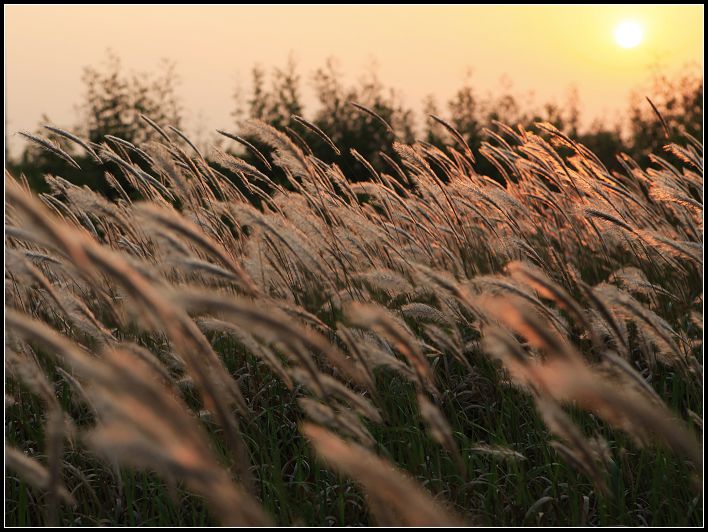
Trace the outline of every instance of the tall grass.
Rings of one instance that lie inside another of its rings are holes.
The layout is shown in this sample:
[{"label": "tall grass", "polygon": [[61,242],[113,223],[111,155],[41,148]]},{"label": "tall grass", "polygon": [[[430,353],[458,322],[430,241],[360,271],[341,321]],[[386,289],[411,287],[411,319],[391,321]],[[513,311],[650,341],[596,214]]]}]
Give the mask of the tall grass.
[{"label": "tall grass", "polygon": [[[257,121],[247,121],[239,135],[222,133],[257,154],[259,168],[223,151],[203,155],[180,130],[151,123],[162,139],[138,147],[111,136],[98,146],[57,128],[50,129],[121,175],[105,174],[117,197],[114,201],[56,176],[45,176],[51,192],[34,196],[22,176],[6,175],[6,521],[16,525],[134,525],[267,524],[694,525],[702,523],[702,246],[702,146],[692,139],[654,155],[649,169],[623,157],[624,173],[610,173],[592,153],[548,124],[539,124],[536,133],[500,125],[480,151],[497,167],[504,184],[475,172],[473,156],[460,134],[444,121],[454,147],[395,144],[390,174],[354,154],[372,176],[368,182],[352,183],[336,164],[325,164],[284,133]],[[77,160],[46,138],[27,137],[75,166]],[[324,132],[297,117],[310,133],[340,151]]]}]

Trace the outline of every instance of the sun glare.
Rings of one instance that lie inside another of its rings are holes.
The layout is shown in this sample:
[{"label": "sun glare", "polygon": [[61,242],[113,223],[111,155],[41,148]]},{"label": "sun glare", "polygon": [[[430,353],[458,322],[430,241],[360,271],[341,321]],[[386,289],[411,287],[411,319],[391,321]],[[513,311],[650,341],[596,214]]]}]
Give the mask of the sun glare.
[{"label": "sun glare", "polygon": [[643,36],[643,31],[641,26],[637,22],[631,21],[625,21],[617,26],[615,30],[615,37],[617,44],[623,48],[633,48],[637,46],[641,43]]}]

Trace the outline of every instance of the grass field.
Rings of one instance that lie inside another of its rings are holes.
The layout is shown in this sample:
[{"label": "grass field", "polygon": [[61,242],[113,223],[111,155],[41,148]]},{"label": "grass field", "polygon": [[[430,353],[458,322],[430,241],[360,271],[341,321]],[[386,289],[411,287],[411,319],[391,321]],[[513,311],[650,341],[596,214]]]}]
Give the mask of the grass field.
[{"label": "grass field", "polygon": [[[6,175],[6,481],[5,518],[8,525],[292,525],[701,525],[702,514],[702,145],[691,138],[654,155],[650,169],[623,158],[624,173],[610,173],[591,152],[545,123],[532,132],[498,126],[480,152],[497,166],[501,180],[476,174],[474,157],[458,133],[448,127],[450,145],[444,150],[425,144],[398,144],[386,170],[359,160],[371,179],[353,184],[339,167],[317,160],[285,134],[252,120],[238,133],[264,149],[249,148],[260,169],[224,151],[202,155],[180,132],[152,124],[159,140],[136,146],[112,137],[99,146],[55,130],[108,168],[114,201],[55,176],[46,176],[50,194],[33,195],[21,176]],[[77,164],[59,145],[34,136],[33,140],[71,164]],[[326,132],[310,130],[326,142]]]}]

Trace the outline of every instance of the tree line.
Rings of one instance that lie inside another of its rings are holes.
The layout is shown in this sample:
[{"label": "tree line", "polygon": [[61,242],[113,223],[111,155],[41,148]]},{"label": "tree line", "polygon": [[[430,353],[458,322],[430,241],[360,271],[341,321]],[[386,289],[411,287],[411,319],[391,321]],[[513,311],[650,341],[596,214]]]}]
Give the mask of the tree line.
[{"label": "tree line", "polygon": [[[593,151],[609,169],[618,169],[617,154],[626,153],[642,164],[648,163],[648,154],[660,152],[663,145],[686,134],[701,138],[703,118],[703,81],[701,75],[688,68],[676,75],[655,74],[647,94],[634,93],[622,120],[611,124],[596,120],[588,129],[580,130],[581,110],[576,94],[572,93],[565,103],[547,102],[537,106],[518,99],[507,85],[493,94],[481,95],[470,79],[463,83],[448,101],[441,104],[432,96],[425,98],[422,127],[417,127],[415,112],[404,104],[393,88],[385,86],[373,69],[354,84],[346,84],[335,60],[329,60],[305,80],[291,57],[285,64],[270,71],[256,65],[251,72],[250,86],[236,88],[230,121],[234,132],[238,133],[238,123],[245,118],[257,118],[283,131],[297,142],[307,145],[314,155],[325,162],[338,164],[351,176],[367,178],[368,173],[362,162],[362,157],[376,168],[382,168],[396,157],[391,147],[395,139],[409,144],[418,140],[440,148],[450,143],[450,134],[443,121],[455,128],[474,153],[478,171],[494,177],[497,171],[478,151],[497,122],[532,130],[536,122],[549,122]],[[166,61],[151,74],[126,72],[117,56],[110,54],[103,65],[86,67],[83,75],[84,95],[78,106],[78,123],[61,126],[97,145],[106,141],[107,134],[138,145],[153,138],[157,133],[141,116],[146,116],[158,124],[182,129],[184,111],[177,94],[177,76],[174,63]],[[81,167],[80,171],[32,143],[27,144],[19,157],[13,160],[6,158],[8,168],[17,175],[24,174],[32,187],[43,190],[43,174],[57,174],[73,182],[110,192],[104,177],[105,167],[95,163],[88,154],[74,152],[76,146],[41,125],[35,133],[50,140],[72,154]],[[318,104],[307,117],[302,98],[303,83],[310,81]],[[259,168],[261,162],[236,142],[223,145]],[[339,150],[334,149],[311,125],[326,133]]]}]

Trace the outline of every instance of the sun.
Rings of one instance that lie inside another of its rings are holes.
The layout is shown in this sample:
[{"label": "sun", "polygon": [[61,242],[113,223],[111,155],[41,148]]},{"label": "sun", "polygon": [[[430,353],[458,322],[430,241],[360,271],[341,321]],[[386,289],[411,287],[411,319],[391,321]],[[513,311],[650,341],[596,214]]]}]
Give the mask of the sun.
[{"label": "sun", "polygon": [[626,21],[619,24],[616,28],[614,33],[617,44],[623,48],[633,48],[637,46],[641,43],[643,36],[643,31],[641,25],[634,21]]}]

